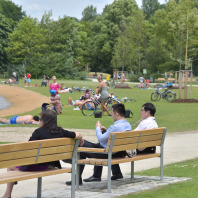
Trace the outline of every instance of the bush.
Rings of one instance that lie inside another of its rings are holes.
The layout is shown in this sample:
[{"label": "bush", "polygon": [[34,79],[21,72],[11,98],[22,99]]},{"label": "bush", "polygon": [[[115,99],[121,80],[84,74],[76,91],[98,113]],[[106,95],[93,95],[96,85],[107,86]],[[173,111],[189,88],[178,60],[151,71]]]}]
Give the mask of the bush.
[{"label": "bush", "polygon": [[140,77],[140,74],[136,74],[130,73],[129,75],[128,73],[128,78],[130,82],[139,82],[138,78]]},{"label": "bush", "polygon": [[81,80],[85,80],[87,75],[87,72],[85,71],[81,71],[83,72],[79,72],[78,76],[79,74],[79,79]]}]

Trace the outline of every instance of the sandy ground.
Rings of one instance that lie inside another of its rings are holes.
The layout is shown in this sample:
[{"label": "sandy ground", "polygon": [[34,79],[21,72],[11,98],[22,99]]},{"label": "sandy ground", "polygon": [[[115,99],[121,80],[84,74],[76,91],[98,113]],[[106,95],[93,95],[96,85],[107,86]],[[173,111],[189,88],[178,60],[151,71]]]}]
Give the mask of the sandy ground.
[{"label": "sandy ground", "polygon": [[17,87],[10,85],[0,85],[0,91],[1,89],[0,95],[8,100],[11,104],[11,106],[7,109],[0,110],[0,117],[10,116],[11,115],[15,115],[23,113],[28,112],[35,109],[36,108],[41,107],[41,104],[45,102],[48,102],[49,98],[38,93],[31,91],[28,90],[24,88]]},{"label": "sandy ground", "polygon": [[[164,158],[164,164],[168,164],[198,157],[198,146],[197,142],[198,136],[198,130],[196,131],[191,131],[183,133],[178,132],[171,134],[167,134],[165,139]],[[21,88],[4,85],[0,85],[1,95],[10,101],[12,105],[9,109],[0,110],[0,117],[22,113],[29,111],[41,106],[42,103],[49,99],[48,98],[39,94]],[[44,197],[55,197],[60,198],[64,196],[59,196],[60,191],[69,190],[71,189],[65,185],[65,181],[70,180],[70,174],[63,174],[61,175],[51,176],[43,178],[43,193],[47,195],[49,191],[51,194]],[[35,128],[29,127],[4,127],[0,126],[0,141],[17,142],[27,141],[31,135]],[[17,198],[32,197],[36,197],[37,179],[32,179],[34,180],[29,180],[20,182],[14,189],[12,197]],[[138,171],[152,168],[159,167],[160,163],[159,158],[154,158],[135,162],[135,171]],[[82,133],[84,138],[90,141],[96,142],[95,130],[91,130],[73,129],[73,131],[77,131]],[[86,178],[92,175],[93,171],[93,166],[86,166],[83,174],[83,178]],[[123,175],[127,175],[130,171],[130,163],[120,164]],[[0,198],[2,195],[7,185],[3,184],[0,189]],[[102,178],[105,179],[107,175],[107,170],[108,169],[104,168]],[[81,197],[88,197],[85,191]],[[1,169],[0,173],[6,172],[6,169]],[[61,164],[67,167],[71,165],[63,163]],[[84,185],[90,185],[85,183]],[[23,107],[20,105],[23,104]]]}]

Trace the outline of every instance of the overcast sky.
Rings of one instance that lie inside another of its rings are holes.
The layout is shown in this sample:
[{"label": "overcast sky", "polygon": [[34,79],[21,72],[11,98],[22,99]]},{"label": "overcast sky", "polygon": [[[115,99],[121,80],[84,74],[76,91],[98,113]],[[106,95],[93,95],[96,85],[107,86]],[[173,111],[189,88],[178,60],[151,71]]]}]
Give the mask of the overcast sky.
[{"label": "overcast sky", "polygon": [[[106,4],[110,4],[115,0],[12,0],[16,5],[22,6],[22,10],[26,12],[26,14],[39,19],[40,20],[45,11],[47,11],[52,10],[53,16],[51,17],[55,20],[57,20],[60,15],[61,19],[64,15],[74,17],[81,19],[82,15],[82,12],[87,6],[92,5],[97,8],[97,13],[102,13],[103,9],[104,8]],[[140,8],[143,0],[136,0],[137,3]],[[167,0],[158,0],[161,4],[166,2],[165,1]]]}]

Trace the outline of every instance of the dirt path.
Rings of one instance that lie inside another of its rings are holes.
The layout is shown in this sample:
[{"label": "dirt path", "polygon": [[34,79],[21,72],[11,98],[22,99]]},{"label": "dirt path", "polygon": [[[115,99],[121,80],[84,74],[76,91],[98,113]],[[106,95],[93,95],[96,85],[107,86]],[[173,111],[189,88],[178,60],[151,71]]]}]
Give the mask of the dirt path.
[{"label": "dirt path", "polygon": [[42,95],[38,93],[28,90],[24,88],[17,87],[10,85],[0,85],[0,91],[1,89],[0,95],[6,99],[11,103],[11,106],[7,109],[0,110],[0,117],[10,116],[11,115],[15,115],[23,113],[28,112],[35,109],[36,108],[41,107],[41,104],[45,102],[48,102],[48,97]]}]

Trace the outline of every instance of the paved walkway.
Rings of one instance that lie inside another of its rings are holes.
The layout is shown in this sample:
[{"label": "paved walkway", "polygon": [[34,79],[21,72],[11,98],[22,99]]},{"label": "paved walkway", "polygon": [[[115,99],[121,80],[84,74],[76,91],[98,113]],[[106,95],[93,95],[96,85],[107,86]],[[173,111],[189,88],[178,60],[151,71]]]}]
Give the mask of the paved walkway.
[{"label": "paved walkway", "polygon": [[[163,184],[163,185],[180,181],[183,181],[183,178],[166,178],[163,183],[159,181],[159,177],[149,178],[145,177],[142,182],[142,178],[136,177],[135,183],[130,181],[129,182],[130,163],[121,164],[121,169],[124,175],[124,179],[119,182],[117,181],[113,182],[113,189],[112,194],[106,193],[106,185],[107,169],[105,168],[103,169],[102,182],[92,183],[86,183],[82,186],[80,191],[76,192],[76,197],[115,197],[119,195],[124,195],[129,193],[136,192],[134,189],[138,189],[138,185],[139,187],[145,186],[145,189],[149,189]],[[189,132],[168,134],[165,140],[165,147],[164,164],[168,164],[176,162],[183,161],[189,159],[198,158],[198,146],[197,142],[198,136],[198,131],[193,131]],[[49,198],[60,198],[65,197],[70,197],[70,187],[66,186],[65,183],[66,180],[70,180],[70,174],[59,175],[51,176],[43,178],[43,193],[44,197]],[[15,186],[12,197],[17,198],[25,198],[36,197],[37,179],[32,179],[34,180],[30,180],[19,182],[19,184]],[[10,131],[6,133],[2,133],[6,129],[0,127],[0,137],[1,141],[8,141],[9,137],[15,136],[19,141],[23,141],[27,140],[34,129],[32,128],[28,128],[29,132],[22,128],[18,129],[21,133],[16,133],[16,128],[5,128]],[[139,171],[152,168],[159,167],[160,163],[159,158],[154,158],[135,162],[135,171]],[[87,140],[95,141],[95,132],[92,130],[86,130],[86,132],[81,131]],[[93,166],[86,166],[83,174],[83,178],[86,178],[92,175],[93,171]],[[0,192],[1,197],[5,189],[6,185],[1,185]],[[1,173],[7,170],[4,169],[0,171]],[[86,191],[89,187],[91,192]],[[22,134],[25,130],[27,134]],[[70,166],[67,164],[62,164],[65,166]],[[124,188],[126,190],[120,190]],[[118,187],[123,186],[120,188]]]}]

